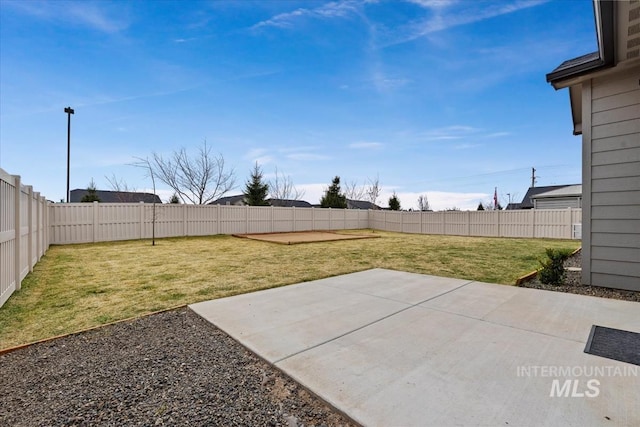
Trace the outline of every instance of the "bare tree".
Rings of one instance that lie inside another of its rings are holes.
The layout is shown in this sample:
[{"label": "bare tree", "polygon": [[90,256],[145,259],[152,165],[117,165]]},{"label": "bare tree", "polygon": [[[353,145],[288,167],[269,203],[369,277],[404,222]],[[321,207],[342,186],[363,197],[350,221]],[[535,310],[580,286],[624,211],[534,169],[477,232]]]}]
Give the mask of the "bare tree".
[{"label": "bare tree", "polygon": [[153,196],[152,213],[152,246],[155,246],[155,228],[157,216],[156,203],[156,191],[155,176],[153,168],[151,163],[148,158],[136,158],[136,162],[131,165],[133,166],[145,169],[148,177],[150,177],[152,181],[153,190],[154,198]]},{"label": "bare tree", "polygon": [[220,197],[235,187],[235,174],[234,170],[225,169],[225,161],[221,154],[213,155],[210,148],[205,141],[195,157],[190,157],[184,148],[173,152],[172,156],[166,159],[154,152],[153,157],[149,164],[155,177],[169,186],[179,197],[185,203],[200,204],[206,204]]},{"label": "bare tree", "polygon": [[421,211],[428,211],[430,210],[430,206],[426,195],[420,195],[418,198],[418,209]]},{"label": "bare tree", "polygon": [[277,199],[285,201],[292,200],[301,200],[304,196],[305,192],[297,189],[294,185],[291,177],[280,173],[276,167],[274,180],[269,181],[269,194],[272,199]]},{"label": "bare tree", "polygon": [[375,179],[369,179],[368,181],[369,183],[365,191],[369,202],[373,204],[373,205],[377,205],[377,200],[380,196],[381,190],[379,182],[379,177],[380,176],[376,175]]},{"label": "bare tree", "polygon": [[355,201],[363,200],[366,193],[366,187],[358,185],[357,181],[352,181],[352,182],[344,184],[344,193],[348,200],[353,200],[357,200]]},{"label": "bare tree", "polygon": [[127,183],[121,178],[117,178],[115,174],[111,174],[113,175],[110,177],[105,176],[111,190],[116,193],[115,196],[119,203],[131,203],[136,201],[134,193],[138,192],[135,188],[129,187]]}]

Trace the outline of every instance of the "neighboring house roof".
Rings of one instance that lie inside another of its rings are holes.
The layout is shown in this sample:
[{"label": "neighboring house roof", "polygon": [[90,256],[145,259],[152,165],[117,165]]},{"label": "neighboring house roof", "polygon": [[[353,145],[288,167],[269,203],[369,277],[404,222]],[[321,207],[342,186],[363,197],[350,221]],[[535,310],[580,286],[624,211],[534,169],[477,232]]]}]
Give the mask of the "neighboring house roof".
[{"label": "neighboring house roof", "polygon": [[[102,203],[137,203],[141,202],[148,203],[162,203],[162,202],[159,196],[149,193],[132,192],[96,190],[96,194]],[[81,202],[83,197],[89,193],[86,189],[75,189],[70,191],[70,202],[74,203]]]},{"label": "neighboring house roof", "polygon": [[569,186],[570,185],[557,185],[553,186],[530,187],[520,203],[519,209],[534,209],[534,204],[532,198],[533,196],[550,191],[555,190]]},{"label": "neighboring house roof", "polygon": [[222,197],[216,200],[209,203],[211,205],[244,205],[244,198],[245,198],[244,194],[239,194],[241,195],[236,195],[232,196]]},{"label": "neighboring house roof", "polygon": [[[300,200],[274,199],[268,199],[267,201],[271,206],[280,207],[296,207],[305,208],[312,207],[312,205],[306,201]],[[245,205],[245,198],[244,194],[239,194],[241,195],[236,195],[224,197],[218,199],[208,204],[211,205],[233,205],[240,206]]]},{"label": "neighboring house roof", "polygon": [[521,203],[517,203],[511,202],[513,203],[509,203],[506,207],[505,210],[515,210],[522,209],[521,207]]},{"label": "neighboring house roof", "polygon": [[583,196],[582,195],[582,185],[569,185],[558,189],[536,194],[531,196],[532,199],[549,198],[579,197]]},{"label": "neighboring house roof", "polygon": [[370,209],[375,210],[380,210],[380,207],[373,203],[369,201],[353,200],[347,199],[347,208],[350,209],[359,209],[366,210]]},{"label": "neighboring house roof", "polygon": [[614,24],[615,2],[611,0],[593,0],[594,13],[598,47],[597,51],[565,61],[552,71],[546,75],[546,79],[556,90],[568,87],[574,128],[574,135],[582,135],[582,87],[578,84],[581,77],[615,65],[615,29]]},{"label": "neighboring house roof", "polygon": [[309,202],[302,200],[277,199],[268,199],[269,205],[276,207],[290,207],[309,208],[313,206]]}]

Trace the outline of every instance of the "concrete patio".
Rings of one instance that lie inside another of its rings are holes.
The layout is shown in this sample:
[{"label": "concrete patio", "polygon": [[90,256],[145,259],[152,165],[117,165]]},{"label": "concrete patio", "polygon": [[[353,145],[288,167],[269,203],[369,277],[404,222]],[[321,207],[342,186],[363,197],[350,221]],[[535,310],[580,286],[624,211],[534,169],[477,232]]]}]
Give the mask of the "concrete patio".
[{"label": "concrete patio", "polygon": [[583,353],[592,324],[640,333],[640,305],[636,303],[378,269],[195,304],[189,307],[359,423],[369,426],[478,425],[575,425],[640,425],[640,366]]}]

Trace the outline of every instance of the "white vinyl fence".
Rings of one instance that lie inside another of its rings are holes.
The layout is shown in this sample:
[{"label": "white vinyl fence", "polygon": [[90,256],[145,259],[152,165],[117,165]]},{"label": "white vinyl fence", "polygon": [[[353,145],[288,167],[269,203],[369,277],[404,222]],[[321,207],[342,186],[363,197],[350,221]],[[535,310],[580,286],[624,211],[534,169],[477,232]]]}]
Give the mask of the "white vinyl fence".
[{"label": "white vinyl fence", "polygon": [[32,186],[22,186],[20,176],[10,175],[0,168],[0,308],[14,291],[20,289],[22,281],[49,248],[48,203],[38,192],[34,192]]},{"label": "white vinyl fence", "polygon": [[[201,236],[207,235],[282,232],[320,230],[360,229],[369,227],[369,211],[358,210],[282,207],[261,207],[214,205],[157,204],[155,215],[155,237]],[[151,238],[154,213],[152,204],[136,203],[84,203],[54,204],[50,205],[50,228],[52,244],[65,244]]]},{"label": "white vinyl fence", "polygon": [[51,244],[68,244],[151,238],[154,215],[155,217],[155,237],[201,236],[205,235],[353,229],[367,228],[407,233],[502,237],[580,239],[581,209],[498,211],[407,212],[310,208],[264,207],[206,205],[156,205],[155,215],[152,204],[134,203],[79,203],[57,204],[49,203],[29,186],[22,185],[19,176],[10,175],[0,168],[0,308],[14,291],[20,289],[21,282],[45,253]]},{"label": "white vinyl fence", "polygon": [[548,210],[476,211],[416,212],[380,211],[369,211],[369,228],[380,230],[408,233],[469,236],[490,237],[543,238],[577,239],[581,238],[575,234],[576,225],[581,223],[581,209],[568,208]]}]

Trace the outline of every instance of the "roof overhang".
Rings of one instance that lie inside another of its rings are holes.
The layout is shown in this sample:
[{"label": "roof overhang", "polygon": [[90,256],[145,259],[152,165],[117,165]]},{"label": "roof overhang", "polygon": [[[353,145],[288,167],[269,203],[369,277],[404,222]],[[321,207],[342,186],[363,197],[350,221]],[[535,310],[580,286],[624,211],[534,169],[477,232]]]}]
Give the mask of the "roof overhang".
[{"label": "roof overhang", "polygon": [[588,76],[594,73],[615,66],[615,30],[614,26],[615,2],[611,0],[593,0],[594,15],[598,45],[598,51],[569,60],[564,62],[550,73],[546,75],[546,79],[556,90],[568,87],[574,127],[573,131],[574,135],[580,135],[582,131],[582,92],[581,83]]},{"label": "roof overhang", "polygon": [[598,51],[587,54],[564,62],[550,73],[546,75],[547,82],[551,83],[555,89],[560,89],[570,86],[567,82],[573,80],[577,77],[585,75],[615,65],[615,33],[614,24],[615,2],[611,0],[593,0],[594,15],[598,45]]}]

